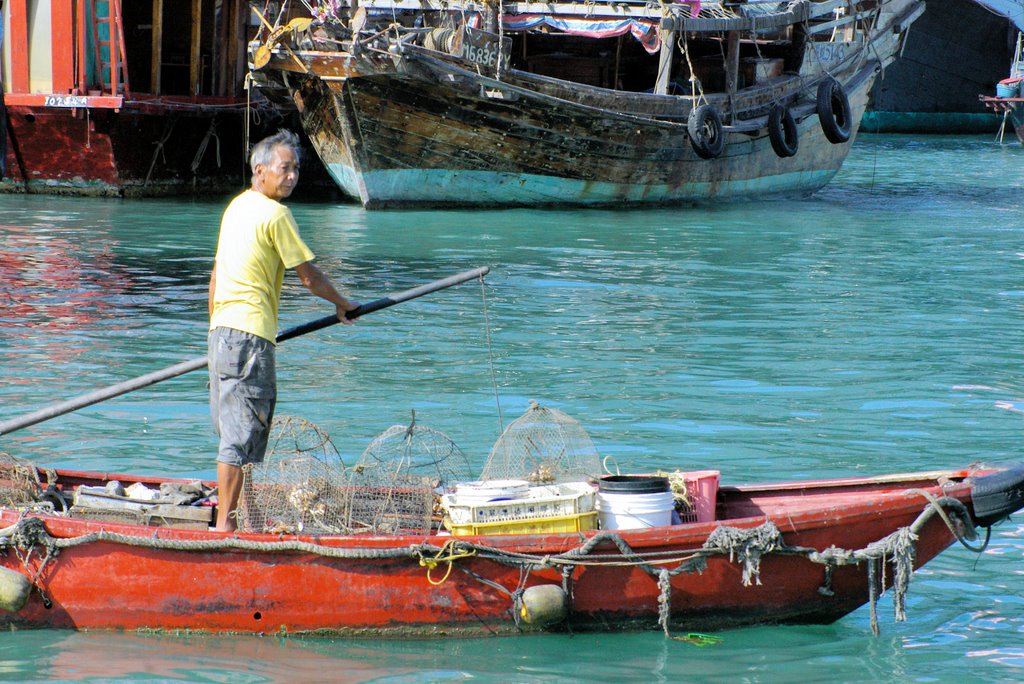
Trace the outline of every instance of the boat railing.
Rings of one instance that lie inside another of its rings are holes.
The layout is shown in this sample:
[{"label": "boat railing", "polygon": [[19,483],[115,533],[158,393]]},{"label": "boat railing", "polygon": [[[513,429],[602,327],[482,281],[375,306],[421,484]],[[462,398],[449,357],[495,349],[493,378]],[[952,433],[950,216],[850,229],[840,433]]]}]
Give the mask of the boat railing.
[{"label": "boat railing", "polygon": [[[878,2],[852,2],[848,0],[746,0],[740,2],[683,0],[672,2],[641,0],[542,2],[534,0],[502,2],[501,11],[506,15],[545,15],[610,19],[657,19],[662,29],[670,31],[705,32],[768,32],[781,30],[794,24],[808,22],[810,35],[824,35],[826,40],[833,40],[838,31],[863,21],[878,10]],[[395,12],[423,13],[432,11],[450,13],[454,11],[485,13],[493,12],[493,7],[480,0],[455,1],[449,0],[343,0],[335,5],[338,12],[349,13],[361,8],[371,15],[378,13],[385,15]]]}]

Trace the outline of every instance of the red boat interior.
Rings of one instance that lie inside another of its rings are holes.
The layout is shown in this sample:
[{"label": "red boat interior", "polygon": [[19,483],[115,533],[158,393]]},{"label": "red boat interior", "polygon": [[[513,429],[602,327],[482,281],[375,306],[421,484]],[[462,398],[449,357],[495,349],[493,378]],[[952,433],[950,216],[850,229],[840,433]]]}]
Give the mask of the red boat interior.
[{"label": "red boat interior", "polygon": [[[718,487],[714,510],[716,521],[740,520],[750,518],[784,518],[826,509],[839,510],[860,505],[867,501],[877,502],[890,497],[911,497],[917,506],[924,500],[916,492],[930,490],[933,494],[967,492],[969,487],[961,483],[969,476],[977,476],[986,472],[963,470],[944,470],[918,473],[872,477],[814,480],[797,482],[724,486]],[[56,475],[56,485],[52,489],[59,492],[67,505],[77,487],[103,487],[109,482],[137,483],[158,489],[162,483],[187,484],[190,480],[67,470],[47,471],[39,469],[40,482],[47,482]],[[441,529],[441,518],[435,515],[434,533]],[[202,482],[205,487],[213,489],[215,482]]]}]

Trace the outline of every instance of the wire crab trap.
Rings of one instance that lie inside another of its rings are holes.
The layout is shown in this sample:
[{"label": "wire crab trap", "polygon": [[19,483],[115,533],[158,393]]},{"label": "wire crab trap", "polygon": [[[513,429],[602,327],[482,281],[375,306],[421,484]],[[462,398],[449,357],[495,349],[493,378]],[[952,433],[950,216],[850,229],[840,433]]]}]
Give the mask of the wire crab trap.
[{"label": "wire crab trap", "polygon": [[531,401],[528,410],[506,428],[493,447],[481,474],[481,480],[525,480],[534,485],[585,481],[600,476],[601,470],[600,458],[589,436],[580,423],[559,410],[540,406],[537,402]]},{"label": "wire crab trap", "polygon": [[293,416],[274,420],[268,442],[267,455],[262,463],[243,466],[243,483],[237,515],[238,528],[243,531],[287,534],[312,533],[340,534],[347,532],[345,522],[348,517],[349,496],[346,485],[344,465],[337,450],[326,433],[310,422]]},{"label": "wire crab trap", "polygon": [[438,494],[454,483],[471,479],[471,471],[467,458],[455,443],[443,433],[417,424],[414,411],[410,425],[394,425],[374,439],[363,452],[357,464],[350,470],[351,504],[350,528],[354,533],[393,534],[399,533],[428,534],[433,527]]}]

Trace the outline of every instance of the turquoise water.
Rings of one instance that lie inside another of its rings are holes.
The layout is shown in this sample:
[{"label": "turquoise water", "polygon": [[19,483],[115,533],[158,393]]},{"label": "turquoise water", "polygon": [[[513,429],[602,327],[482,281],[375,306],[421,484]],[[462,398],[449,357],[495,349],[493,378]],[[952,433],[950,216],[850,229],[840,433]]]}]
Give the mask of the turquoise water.
[{"label": "turquoise water", "polygon": [[[716,468],[731,483],[884,473],[1018,460],[1024,393],[1019,354],[1024,293],[1021,147],[994,145],[989,137],[862,136],[838,179],[811,199],[714,207],[628,211],[366,212],[354,205],[293,202],[292,207],[321,267],[364,302],[486,263],[489,277],[367,316],[354,327],[337,326],[279,347],[280,415],[301,416],[326,430],[350,464],[378,433],[416,413],[419,424],[445,432],[481,467],[501,428],[523,412],[532,398],[581,420],[610,466],[625,471]],[[1017,681],[1024,678],[1024,526],[1014,519],[998,527],[983,556],[954,547],[914,575],[907,623],[894,623],[888,597],[880,605],[882,636],[872,637],[866,608],[828,626],[756,628],[724,632],[718,645],[702,647],[665,639],[654,624],[648,633],[408,642],[17,632],[0,636],[0,678],[12,681],[397,682],[732,681]],[[205,353],[206,287],[224,199],[119,201],[0,195],[0,420]],[[49,466],[212,478],[215,442],[209,425],[204,374],[200,371],[1,437],[0,450]],[[320,317],[330,312],[291,279],[282,306],[282,328]]]}]

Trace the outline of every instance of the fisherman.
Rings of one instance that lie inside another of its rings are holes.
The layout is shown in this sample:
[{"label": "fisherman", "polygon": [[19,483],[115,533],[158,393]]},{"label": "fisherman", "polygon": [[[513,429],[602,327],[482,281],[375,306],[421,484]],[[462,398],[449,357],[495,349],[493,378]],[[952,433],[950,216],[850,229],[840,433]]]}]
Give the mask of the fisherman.
[{"label": "fisherman", "polygon": [[233,199],[223,214],[209,292],[210,331],[208,341],[211,417],[220,440],[217,459],[218,503],[216,531],[232,531],[238,526],[234,516],[242,489],[242,465],[263,461],[276,401],[275,345],[281,289],[285,269],[294,269],[303,285],[314,294],[334,304],[339,321],[351,324],[346,315],[360,304],[345,297],[313,262],[314,255],[301,238],[291,211],[280,202],[294,191],[299,175],[300,149],[297,134],[283,130],[255,144],[250,159],[252,186]]}]

